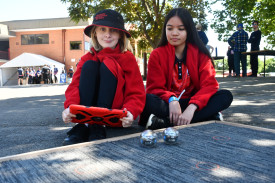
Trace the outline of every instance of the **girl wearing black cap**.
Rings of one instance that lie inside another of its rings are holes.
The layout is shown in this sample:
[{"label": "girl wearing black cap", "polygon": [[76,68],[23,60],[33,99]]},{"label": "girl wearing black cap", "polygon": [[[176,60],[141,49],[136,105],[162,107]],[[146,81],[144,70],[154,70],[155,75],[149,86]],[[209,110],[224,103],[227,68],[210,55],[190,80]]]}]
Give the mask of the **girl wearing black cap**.
[{"label": "girl wearing black cap", "polygon": [[[78,104],[87,106],[102,107],[112,109],[127,109],[127,116],[121,119],[123,127],[130,127],[133,121],[142,111],[145,104],[145,92],[142,78],[134,56],[129,50],[131,50],[128,38],[131,36],[128,31],[124,28],[124,21],[121,15],[117,12],[113,10],[107,9],[108,10],[103,10],[95,14],[92,25],[87,26],[84,31],[85,34],[91,38],[91,47],[90,52],[84,55],[79,62],[71,83],[65,92],[66,100],[64,104],[65,109],[62,114],[63,121],[68,124],[75,115],[71,114],[68,107],[72,104]],[[106,132],[104,126],[93,124],[94,125],[77,124],[68,132],[68,136],[63,143],[65,145],[106,138]]]},{"label": "girl wearing black cap", "polygon": [[178,8],[170,11],[166,17],[163,28],[161,39],[158,47],[151,54],[149,59],[146,89],[146,105],[140,119],[140,125],[143,125],[150,129],[164,128],[169,126],[186,125],[188,124],[211,119],[222,119],[219,112],[229,107],[233,98],[231,93],[226,90],[222,90],[218,91],[219,86],[215,76],[215,69],[209,52],[200,39],[197,32],[191,15],[186,9]]}]

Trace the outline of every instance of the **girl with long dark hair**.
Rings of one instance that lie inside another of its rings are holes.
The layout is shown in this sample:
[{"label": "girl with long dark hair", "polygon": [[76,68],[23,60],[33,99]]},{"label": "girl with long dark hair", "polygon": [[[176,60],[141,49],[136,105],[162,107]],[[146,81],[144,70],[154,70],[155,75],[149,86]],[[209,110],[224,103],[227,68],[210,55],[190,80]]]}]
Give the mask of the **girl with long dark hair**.
[{"label": "girl with long dark hair", "polygon": [[226,90],[218,90],[219,86],[215,76],[214,64],[209,52],[200,39],[194,24],[193,19],[189,12],[185,9],[181,8],[176,8],[169,12],[165,19],[160,42],[157,48],[151,53],[149,60],[146,90],[146,104],[143,112],[140,118],[139,124],[145,126],[150,129],[156,129],[171,126],[186,125],[192,123],[215,119],[222,119],[220,111],[229,107],[233,99],[231,92]]}]

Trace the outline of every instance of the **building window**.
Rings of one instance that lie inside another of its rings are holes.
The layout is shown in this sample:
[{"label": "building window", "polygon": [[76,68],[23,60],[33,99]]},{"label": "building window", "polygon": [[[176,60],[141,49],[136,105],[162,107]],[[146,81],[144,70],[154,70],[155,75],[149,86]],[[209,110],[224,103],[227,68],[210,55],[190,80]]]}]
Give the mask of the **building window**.
[{"label": "building window", "polygon": [[31,34],[29,35],[21,35],[21,45],[25,45],[40,44],[49,44],[49,34]]},{"label": "building window", "polygon": [[86,41],[85,42],[85,50],[88,51],[90,50],[90,43]]},{"label": "building window", "polygon": [[70,50],[81,50],[81,48],[82,42],[80,41],[70,41]]}]

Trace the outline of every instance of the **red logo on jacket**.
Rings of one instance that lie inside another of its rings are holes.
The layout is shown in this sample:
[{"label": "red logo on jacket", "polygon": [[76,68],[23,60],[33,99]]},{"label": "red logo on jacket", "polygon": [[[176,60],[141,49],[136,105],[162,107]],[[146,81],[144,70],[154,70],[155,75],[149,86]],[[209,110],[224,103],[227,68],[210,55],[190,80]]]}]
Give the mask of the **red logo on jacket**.
[{"label": "red logo on jacket", "polygon": [[108,16],[104,13],[100,14],[98,14],[95,18],[96,20],[103,19],[104,19],[104,17]]}]

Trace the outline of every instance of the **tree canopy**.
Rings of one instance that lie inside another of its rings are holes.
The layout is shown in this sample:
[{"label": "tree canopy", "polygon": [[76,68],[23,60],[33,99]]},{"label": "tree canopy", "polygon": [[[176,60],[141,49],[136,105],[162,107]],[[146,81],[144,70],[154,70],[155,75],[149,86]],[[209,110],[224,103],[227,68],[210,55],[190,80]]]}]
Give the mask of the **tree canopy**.
[{"label": "tree canopy", "polygon": [[69,14],[72,20],[76,22],[80,20],[86,20],[91,17],[97,12],[103,9],[114,9],[122,14],[126,23],[130,23],[134,26],[130,31],[132,37],[137,38],[141,38],[138,44],[140,48],[145,48],[150,47],[155,48],[159,41],[161,34],[162,27],[166,14],[172,9],[178,7],[183,7],[189,10],[195,21],[201,23],[204,29],[208,29],[207,28],[208,23],[206,19],[206,9],[209,8],[209,4],[207,0],[188,0],[184,1],[178,0],[123,0],[84,0],[80,1],[76,0],[60,0],[65,3],[70,3],[70,7],[68,8]]},{"label": "tree canopy", "polygon": [[253,20],[259,21],[259,28],[261,31],[263,36],[266,36],[269,47],[275,46],[275,12],[274,14],[275,8],[275,0],[217,0],[213,3],[220,3],[222,8],[217,10],[213,11],[214,19],[213,23],[211,23],[211,27],[218,33],[218,39],[225,41],[229,38],[236,29],[237,23],[244,23],[244,29],[249,32],[253,32],[252,25]]}]

